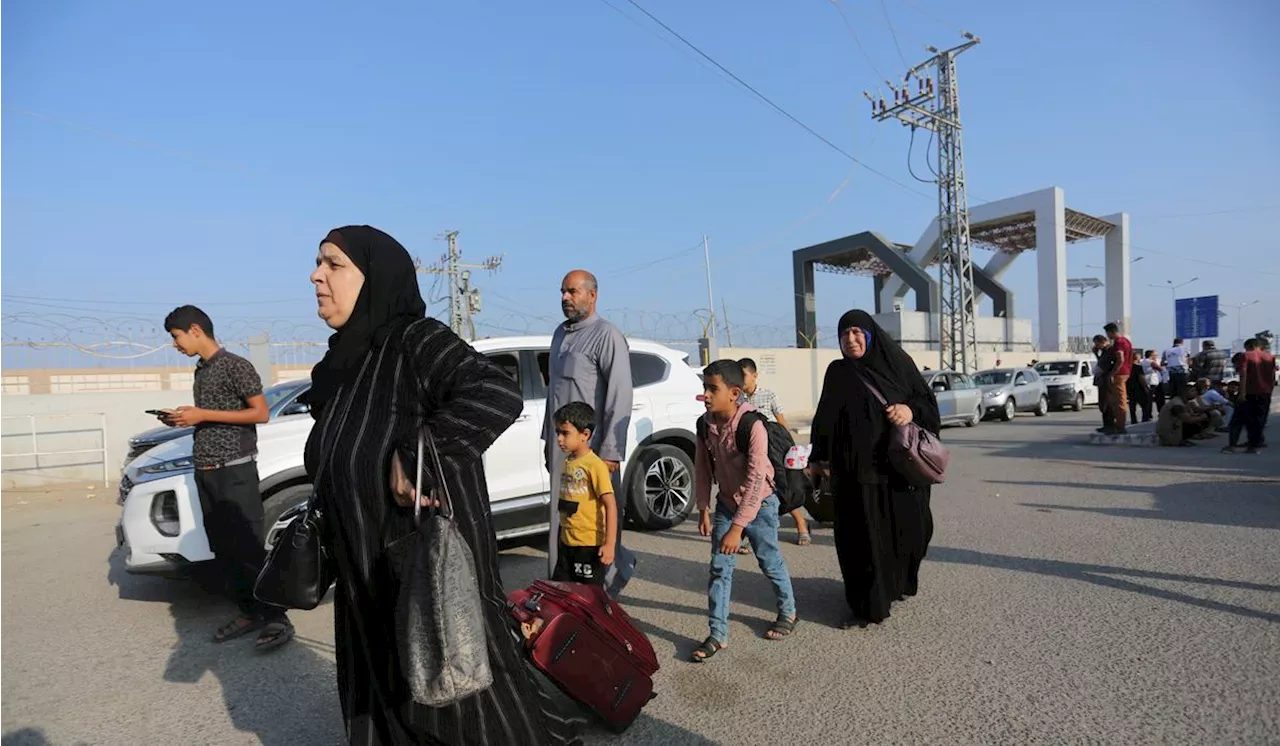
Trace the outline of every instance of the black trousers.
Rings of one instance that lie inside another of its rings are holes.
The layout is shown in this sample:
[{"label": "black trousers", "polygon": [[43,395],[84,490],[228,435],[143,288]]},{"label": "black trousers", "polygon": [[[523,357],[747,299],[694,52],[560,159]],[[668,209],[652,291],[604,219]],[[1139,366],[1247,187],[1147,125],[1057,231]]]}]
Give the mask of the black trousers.
[{"label": "black trousers", "polygon": [[1169,397],[1181,396],[1183,389],[1188,382],[1188,372],[1186,368],[1169,368]]},{"label": "black trousers", "polygon": [[1136,423],[1140,420],[1137,413],[1140,407],[1143,414],[1141,422],[1149,422],[1152,418],[1152,403],[1151,392],[1146,383],[1139,376],[1131,376],[1127,383],[1128,393],[1129,423]]},{"label": "black trousers", "polygon": [[1166,398],[1164,384],[1160,383],[1149,387],[1155,407],[1157,413],[1165,407]]},{"label": "black trousers", "polygon": [[1110,429],[1114,427],[1115,423],[1115,419],[1113,407],[1110,401],[1112,395],[1109,384],[1105,379],[1097,382],[1098,394],[1098,406],[1101,413],[1103,428]]},{"label": "black trousers", "polygon": [[1256,447],[1261,445],[1265,442],[1263,433],[1268,417],[1271,404],[1271,394],[1260,394],[1258,395],[1246,395],[1241,405],[1244,409],[1244,428],[1247,434],[1247,446]]},{"label": "black trousers", "polygon": [[225,590],[245,617],[273,621],[284,617],[284,609],[260,602],[254,597],[253,588],[266,556],[264,544],[263,509],[256,463],[252,462],[195,472],[195,479],[201,504],[206,534],[215,557],[213,562]]}]

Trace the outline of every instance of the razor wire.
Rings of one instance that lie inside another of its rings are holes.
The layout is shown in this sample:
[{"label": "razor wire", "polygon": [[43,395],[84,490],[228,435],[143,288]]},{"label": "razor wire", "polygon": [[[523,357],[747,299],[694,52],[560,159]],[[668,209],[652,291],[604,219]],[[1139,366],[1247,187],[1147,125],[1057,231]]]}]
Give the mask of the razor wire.
[{"label": "razor wire", "polygon": [[[139,316],[93,316],[68,313],[17,311],[0,316],[0,343],[3,347],[3,367],[7,369],[111,367],[116,368],[189,366],[191,361],[174,348],[169,334],[158,320]],[[331,331],[321,323],[274,318],[232,318],[215,322],[215,336],[227,349],[245,354],[254,340],[266,337],[272,364],[288,367],[313,365],[324,354]],[[629,308],[601,309],[601,315],[617,325],[627,338],[649,340],[692,352],[711,334],[709,315],[703,310],[676,312]],[[835,344],[835,329],[820,328],[817,337],[798,346],[795,328],[782,324],[721,324],[715,333],[719,347],[768,348],[831,346]],[[515,309],[475,315],[475,339],[515,336],[549,336],[564,321],[561,315],[520,313]]]}]

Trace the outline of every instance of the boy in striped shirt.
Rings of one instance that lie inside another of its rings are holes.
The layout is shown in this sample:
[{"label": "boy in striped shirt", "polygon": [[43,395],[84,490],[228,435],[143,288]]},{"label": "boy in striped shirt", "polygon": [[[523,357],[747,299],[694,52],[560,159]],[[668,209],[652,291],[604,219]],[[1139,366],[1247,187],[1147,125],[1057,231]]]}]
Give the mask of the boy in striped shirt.
[{"label": "boy in striped shirt", "polygon": [[[751,404],[768,419],[778,423],[788,430],[791,430],[784,417],[776,393],[758,385],[758,370],[756,362],[750,358],[743,358],[738,361],[744,371],[744,379],[743,400]],[[796,522],[797,536],[796,543],[801,546],[809,546],[812,542],[809,527],[802,508],[789,513]]]}]

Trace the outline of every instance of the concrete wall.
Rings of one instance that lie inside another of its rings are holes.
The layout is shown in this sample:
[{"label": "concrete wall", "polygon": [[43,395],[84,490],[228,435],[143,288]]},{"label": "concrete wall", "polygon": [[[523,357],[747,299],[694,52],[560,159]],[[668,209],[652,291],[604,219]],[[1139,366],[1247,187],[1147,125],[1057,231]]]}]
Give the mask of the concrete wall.
[{"label": "concrete wall", "polygon": [[[72,483],[94,484],[103,481],[104,465],[101,452],[41,457],[38,462],[34,457],[7,457],[33,451],[29,419],[15,415],[72,415],[54,418],[42,416],[35,418],[39,449],[44,452],[106,448],[106,472],[110,481],[115,479],[127,453],[129,437],[159,424],[144,410],[174,407],[192,402],[189,385],[179,390],[128,391],[45,394],[7,393],[0,398],[0,412],[5,417],[0,435],[0,453],[5,454],[0,488],[30,487]],[[834,348],[720,348],[717,357],[738,359],[751,356],[758,364],[762,385],[774,390],[795,425],[805,422],[815,410],[827,366],[840,355]],[[979,367],[1024,366],[1033,358],[1052,359],[1065,355],[1030,352],[995,351],[979,349]],[[908,350],[919,367],[939,368],[937,351]],[[276,369],[274,379],[283,381],[307,376],[310,369]]]},{"label": "concrete wall", "polygon": [[66,394],[7,394],[0,398],[0,413],[3,417],[0,433],[0,452],[3,456],[0,488],[31,487],[71,483],[100,484],[105,476],[103,454],[95,452],[35,457],[12,455],[32,452],[31,420],[23,415],[37,415],[34,422],[40,452],[100,449],[106,447],[106,474],[110,482],[116,479],[127,453],[129,437],[160,424],[144,410],[168,408],[191,403],[191,394],[189,390]]},{"label": "concrete wall", "polygon": [[[77,394],[126,391],[191,391],[194,378],[194,367],[105,368],[55,369],[47,368],[6,370],[0,380],[3,395],[52,394]],[[293,366],[277,365],[259,370],[265,385],[309,377],[311,365]]]},{"label": "concrete wall", "polygon": [[[839,350],[832,348],[799,349],[795,348],[720,348],[718,357],[737,359],[749,357],[756,361],[760,375],[760,385],[773,390],[778,396],[784,413],[806,421],[816,408],[827,366],[839,357]],[[996,367],[998,361],[1000,365],[1014,367],[1026,366],[1033,359],[1048,360],[1070,357],[1062,352],[1043,355],[1033,352],[985,351],[979,350],[979,368]],[[934,351],[908,351],[919,367],[939,368],[938,352]]]},{"label": "concrete wall", "polygon": [[[908,351],[912,353],[938,349],[938,314],[929,314],[918,312],[901,311],[874,315],[876,322]],[[1030,319],[1009,319],[979,316],[975,318],[978,350],[994,351],[1007,349],[1019,352],[1035,352]],[[930,366],[936,368],[936,364]]]}]

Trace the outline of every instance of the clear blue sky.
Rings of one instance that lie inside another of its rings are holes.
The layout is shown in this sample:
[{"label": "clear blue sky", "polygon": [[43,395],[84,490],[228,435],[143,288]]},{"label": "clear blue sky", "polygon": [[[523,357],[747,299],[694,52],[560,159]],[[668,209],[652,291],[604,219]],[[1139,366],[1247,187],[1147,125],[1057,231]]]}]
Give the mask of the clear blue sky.
[{"label": "clear blue sky", "polygon": [[[1273,39],[1280,8],[1269,2],[950,2],[942,0],[841,0],[856,39],[830,0],[642,2],[648,9],[808,124],[922,197],[857,167],[711,70],[622,0],[574,0],[558,3],[117,3],[14,0],[3,5],[3,312],[161,318],[173,302],[202,302],[219,319],[276,319],[310,338],[322,338],[307,280],[316,243],[332,226],[359,221],[383,227],[428,261],[444,248],[433,236],[457,228],[467,259],[505,252],[502,272],[476,278],[485,291],[484,330],[550,328],[530,316],[558,317],[556,290],[563,271],[581,264],[600,274],[605,311],[662,335],[686,336],[692,311],[708,304],[700,250],[620,274],[711,237],[716,299],[725,298],[740,342],[788,342],[792,313],[791,249],[867,229],[912,244],[936,209],[932,188],[907,174],[905,129],[871,121],[861,91],[890,76],[924,57],[923,44],[954,45],[963,26],[984,41],[961,58],[960,78],[972,204],[1057,184],[1072,207],[1096,214],[1129,211],[1135,248],[1134,336],[1139,345],[1165,344],[1173,331],[1168,294],[1146,284],[1200,277],[1185,293],[1263,303],[1245,311],[1245,332],[1280,328],[1276,223],[1280,215]],[[822,276],[818,282],[820,323],[829,327],[845,308],[871,304],[871,279]],[[1007,275],[1025,316],[1035,318],[1034,260],[1024,256]],[[1097,241],[1070,248],[1070,276],[1099,275],[1103,245]],[[74,300],[18,302],[12,296]]]}]

